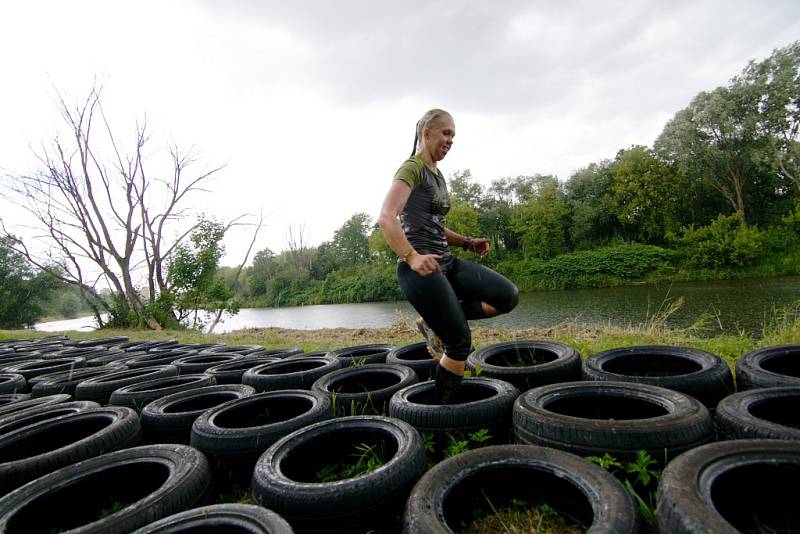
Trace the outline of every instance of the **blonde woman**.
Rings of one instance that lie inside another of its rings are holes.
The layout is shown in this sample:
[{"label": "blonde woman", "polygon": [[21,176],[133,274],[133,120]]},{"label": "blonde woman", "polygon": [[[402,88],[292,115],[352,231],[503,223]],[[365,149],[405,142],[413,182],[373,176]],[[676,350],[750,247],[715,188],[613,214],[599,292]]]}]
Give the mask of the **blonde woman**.
[{"label": "blonde woman", "polygon": [[416,324],[426,340],[431,356],[439,361],[435,374],[437,403],[448,404],[457,402],[459,386],[463,377],[466,359],[473,349],[468,320],[481,319],[512,311],[518,301],[518,289],[509,279],[482,265],[456,257],[448,252],[451,246],[461,247],[484,257],[490,249],[487,239],[463,236],[445,227],[445,217],[450,207],[450,200],[446,182],[437,165],[451,150],[455,134],[455,125],[451,114],[439,109],[432,109],[417,122],[412,155],[399,167],[383,203],[379,223],[388,244],[398,256],[397,277],[401,290],[420,316]]}]

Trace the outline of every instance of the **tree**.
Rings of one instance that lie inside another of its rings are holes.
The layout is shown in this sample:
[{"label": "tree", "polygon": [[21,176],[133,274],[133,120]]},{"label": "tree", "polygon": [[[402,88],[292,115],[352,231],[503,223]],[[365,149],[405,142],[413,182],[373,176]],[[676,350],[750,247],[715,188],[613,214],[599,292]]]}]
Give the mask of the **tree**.
[{"label": "tree", "polygon": [[11,241],[7,238],[0,238],[0,328],[13,329],[24,327],[31,327],[43,316],[43,306],[56,286],[55,280],[44,272],[38,272],[34,271],[24,257],[13,249]]},{"label": "tree", "polygon": [[449,191],[454,201],[460,202],[475,208],[479,206],[482,200],[484,194],[482,185],[473,182],[473,178],[469,169],[462,171],[455,171],[448,180]]},{"label": "tree", "polygon": [[339,229],[335,231],[332,243],[339,259],[343,264],[352,266],[366,262],[370,260],[369,239],[369,235],[371,228],[371,217],[365,213],[356,213],[347,220]]},{"label": "tree", "polygon": [[552,176],[537,176],[531,182],[534,186],[526,201],[515,208],[512,218],[512,229],[520,235],[524,257],[549,258],[568,250],[566,234],[569,212],[558,180]]},{"label": "tree", "polygon": [[608,208],[605,198],[611,187],[611,161],[606,160],[598,163],[592,163],[585,168],[574,173],[564,185],[565,201],[570,212],[570,220],[568,232],[571,241],[575,249],[586,249],[607,243],[615,234],[618,229],[618,222]]},{"label": "tree", "polygon": [[[91,306],[99,327],[104,325],[103,312],[124,316],[133,323],[159,329],[163,326],[153,313],[160,295],[170,292],[166,266],[171,257],[197,226],[179,228],[189,213],[185,204],[221,167],[188,174],[196,162],[191,152],[184,152],[175,147],[169,149],[169,170],[151,171],[145,149],[149,138],[145,122],[135,127],[131,151],[126,153],[120,148],[122,144],[114,134],[101,106],[100,89],[94,88],[83,103],[73,108],[59,95],[59,111],[68,129],[65,139],[55,138],[36,155],[44,168],[34,173],[9,176],[7,188],[11,199],[32,215],[39,232],[37,240],[49,254],[41,253],[27,241],[15,240],[12,246],[37,268],[64,282],[78,287],[84,300]],[[107,287],[111,289],[112,299],[106,298],[100,291]],[[4,236],[12,237],[3,223]]]}]

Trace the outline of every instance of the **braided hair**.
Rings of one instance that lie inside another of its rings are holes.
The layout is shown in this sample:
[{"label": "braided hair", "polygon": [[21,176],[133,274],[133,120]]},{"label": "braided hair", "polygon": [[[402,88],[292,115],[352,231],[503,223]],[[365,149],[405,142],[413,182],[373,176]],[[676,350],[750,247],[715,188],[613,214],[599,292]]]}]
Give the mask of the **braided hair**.
[{"label": "braided hair", "polygon": [[414,143],[411,155],[412,157],[416,154],[419,141],[421,140],[424,129],[430,127],[439,120],[442,116],[449,116],[449,113],[441,109],[436,109],[436,108],[428,111],[418,120],[416,125]]}]

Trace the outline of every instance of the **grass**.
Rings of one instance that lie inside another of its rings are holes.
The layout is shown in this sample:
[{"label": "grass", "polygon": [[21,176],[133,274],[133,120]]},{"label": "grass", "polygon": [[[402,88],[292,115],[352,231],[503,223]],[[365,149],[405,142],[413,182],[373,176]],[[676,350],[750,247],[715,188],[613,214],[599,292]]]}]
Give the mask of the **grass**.
[{"label": "grass", "polygon": [[377,446],[363,443],[354,444],[354,451],[350,456],[355,460],[352,462],[346,462],[326,465],[316,473],[317,482],[329,482],[356,477],[370,472],[382,466],[384,462],[381,455],[376,449]]},{"label": "grass", "polygon": [[551,507],[544,502],[534,506],[522,501],[512,500],[510,506],[500,508],[496,508],[489,498],[484,495],[492,512],[481,516],[456,531],[460,534],[578,534],[586,532],[586,528],[573,522],[559,514]]}]

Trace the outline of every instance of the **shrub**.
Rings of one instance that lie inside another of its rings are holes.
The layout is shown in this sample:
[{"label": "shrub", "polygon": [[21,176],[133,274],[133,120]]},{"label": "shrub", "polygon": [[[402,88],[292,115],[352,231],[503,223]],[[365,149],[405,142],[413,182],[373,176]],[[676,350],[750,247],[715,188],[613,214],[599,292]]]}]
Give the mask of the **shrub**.
[{"label": "shrub", "polygon": [[761,252],[763,245],[763,233],[755,227],[742,222],[739,213],[727,216],[721,215],[709,225],[700,228],[686,227],[682,228],[678,235],[669,233],[668,237],[683,258],[684,266],[688,268],[709,268],[714,269],[734,267],[743,267],[755,264]]}]

